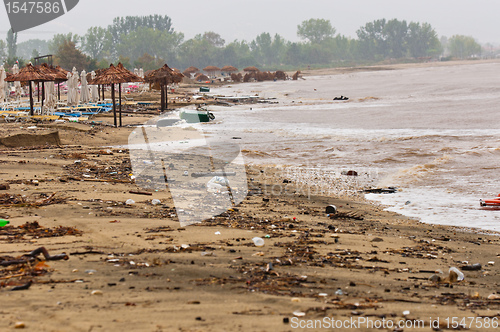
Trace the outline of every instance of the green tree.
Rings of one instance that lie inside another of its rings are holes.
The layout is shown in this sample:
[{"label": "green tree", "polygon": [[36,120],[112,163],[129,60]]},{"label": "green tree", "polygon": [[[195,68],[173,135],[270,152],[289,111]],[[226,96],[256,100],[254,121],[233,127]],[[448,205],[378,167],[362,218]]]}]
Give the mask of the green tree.
[{"label": "green tree", "polygon": [[312,43],[320,43],[326,39],[333,38],[336,32],[336,28],[333,28],[329,20],[321,19],[312,19],[302,22],[297,28],[297,35],[302,38],[308,40]]},{"label": "green tree", "polygon": [[180,67],[186,68],[190,66],[195,66],[199,68],[203,68],[209,65],[218,65],[215,63],[216,57],[214,56],[215,52],[215,48],[208,40],[204,39],[202,35],[198,35],[193,38],[183,43],[179,48],[178,56]]},{"label": "green tree", "polygon": [[398,21],[397,19],[393,19],[388,21],[383,28],[383,33],[385,37],[385,43],[388,49],[388,56],[394,58],[401,58],[405,56],[407,51],[407,45],[406,41],[408,29],[407,21]]},{"label": "green tree", "polygon": [[81,39],[77,34],[69,33],[67,34],[58,34],[54,35],[53,39],[48,42],[48,49],[51,54],[56,54],[59,50],[60,46],[67,43],[68,41],[73,43],[76,47],[79,43]]},{"label": "green tree", "polygon": [[475,41],[473,37],[461,35],[453,35],[448,41],[448,47],[449,51],[452,56],[460,59],[464,59],[479,55],[481,54],[481,46]]},{"label": "green tree", "polygon": [[153,70],[157,69],[161,67],[165,64],[165,60],[160,58],[156,58],[152,56],[147,53],[145,53],[135,61],[134,64],[136,68],[143,68],[144,71]]},{"label": "green tree", "polygon": [[427,23],[420,24],[420,23],[411,22],[408,27],[408,32],[407,41],[408,49],[410,56],[417,58],[420,57],[437,56],[443,52],[443,48],[435,30]]},{"label": "green tree", "polygon": [[251,53],[249,44],[245,41],[241,41],[235,40],[227,45],[222,51],[221,56],[223,62],[222,66],[228,64],[232,65],[238,68],[243,68],[251,66],[257,66],[258,63]]},{"label": "green tree", "polygon": [[210,43],[212,46],[217,47],[223,47],[225,44],[225,40],[218,34],[214,32],[210,31],[211,32],[206,32],[204,33],[202,38]]},{"label": "green tree", "polygon": [[303,63],[304,63],[305,58],[303,54],[303,45],[299,43],[291,43],[285,53],[284,60],[285,63],[290,65],[297,66]]},{"label": "green tree", "polygon": [[273,54],[271,44],[272,46],[272,39],[270,33],[262,33],[256,37],[255,40],[250,43],[250,47],[252,51],[252,54],[257,61],[262,65],[271,65],[273,61]]},{"label": "green tree", "polygon": [[13,59],[16,57],[17,53],[17,33],[13,33],[12,29],[9,29],[7,36],[6,43],[7,41],[7,55],[9,59]]},{"label": "green tree", "polygon": [[128,56],[133,63],[140,57],[146,53],[156,58],[173,59],[184,37],[182,33],[167,33],[167,32],[145,27],[140,27],[127,35],[122,37],[122,41],[116,46],[117,55]]},{"label": "green tree", "polygon": [[131,70],[133,69],[130,58],[123,55],[120,55],[117,62],[122,64],[124,68]]},{"label": "green tree", "polygon": [[35,51],[38,55],[47,55],[49,52],[48,47],[48,43],[46,40],[36,39],[32,39],[19,43],[17,47],[17,55],[23,58],[32,58]]},{"label": "green tree", "polygon": [[289,43],[281,36],[279,34],[275,34],[271,46],[272,53],[274,54],[273,61],[274,59],[273,64],[281,64],[285,55]]},{"label": "green tree", "polygon": [[93,58],[97,60],[101,60],[104,56],[105,50],[110,48],[111,35],[108,30],[101,27],[92,27],[88,29],[86,34],[82,39],[82,49],[89,55]]},{"label": "green tree", "polygon": [[122,44],[122,39],[131,33],[138,30],[140,28],[148,28],[156,31],[160,31],[169,34],[173,34],[174,30],[172,26],[171,20],[168,16],[154,15],[148,16],[137,16],[117,17],[113,19],[113,22],[107,29],[110,34],[110,50],[111,56],[116,57],[117,45]]},{"label": "green tree", "polygon": [[263,33],[257,36],[255,40],[250,43],[251,54],[257,61],[261,66],[271,66],[275,65],[280,64],[286,52],[287,43],[278,33],[273,37],[268,33]]},{"label": "green tree", "polygon": [[4,64],[3,63],[7,58],[7,53],[6,51],[7,45],[5,41],[0,39],[0,64]]},{"label": "green tree", "polygon": [[60,65],[63,68],[70,70],[74,67],[79,71],[90,68],[88,68],[91,63],[91,59],[84,55],[80,50],[76,48],[76,44],[72,41],[67,39],[60,44],[56,54],[56,63]]},{"label": "green tree", "polygon": [[330,47],[332,54],[333,59],[339,61],[353,60],[357,52],[356,46],[358,41],[347,37],[338,35],[331,41],[331,45]]},{"label": "green tree", "polygon": [[359,40],[360,46],[359,50],[362,54],[362,57],[366,59],[379,59],[387,57],[387,42],[386,37],[384,33],[384,27],[386,23],[386,19],[381,19],[370,22],[356,31]]}]

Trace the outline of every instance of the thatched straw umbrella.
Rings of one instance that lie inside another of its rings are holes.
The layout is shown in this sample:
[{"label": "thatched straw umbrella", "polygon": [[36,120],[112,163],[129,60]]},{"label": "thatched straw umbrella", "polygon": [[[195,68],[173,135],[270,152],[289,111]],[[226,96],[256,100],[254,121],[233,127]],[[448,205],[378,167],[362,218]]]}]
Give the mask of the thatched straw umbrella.
[{"label": "thatched straw umbrella", "polygon": [[[122,64],[123,63],[119,63],[116,67],[116,69],[123,73],[124,77],[127,81],[127,83],[134,82],[144,82],[143,78],[126,69]],[[122,95],[121,83],[119,83],[119,99],[120,103],[119,106],[120,122],[120,126],[122,126],[122,106],[121,99],[122,101],[121,93]]]},{"label": "thatched straw umbrella", "polygon": [[193,66],[192,66],[190,67],[189,67],[183,71],[183,74],[187,77],[191,78],[191,74],[193,74],[199,72],[199,69]]},{"label": "thatched straw umbrella", "polygon": [[[131,72],[125,69],[120,63],[116,68],[112,63],[109,68],[100,72],[95,78],[88,83],[91,85],[97,85],[99,84],[104,85],[108,84],[111,85],[111,96],[113,104],[114,124],[117,128],[116,106],[115,95],[115,84],[119,84],[121,87],[121,83],[136,82],[143,82],[143,79],[135,75]],[[119,90],[120,98],[119,102],[120,110],[120,126],[122,126],[121,109],[121,88]]]},{"label": "thatched straw umbrella", "polygon": [[20,70],[18,74],[13,75],[6,78],[5,81],[13,82],[17,81],[22,82],[28,82],[30,95],[30,116],[34,116],[33,95],[32,86],[31,82],[40,82],[51,81],[53,80],[52,76],[42,72],[42,71],[35,67],[30,63]]},{"label": "thatched straw umbrella", "polygon": [[238,72],[238,69],[236,67],[228,65],[229,66],[223,66],[221,69],[222,72],[230,73],[234,72]]},{"label": "thatched straw umbrella", "polygon": [[162,112],[167,108],[168,104],[167,88],[168,84],[181,82],[183,78],[183,75],[174,71],[166,64],[164,66],[158,69],[153,71],[146,74],[144,80],[150,83],[157,83],[160,85],[161,95],[161,110]]},{"label": "thatched straw umbrella", "polygon": [[218,67],[214,66],[208,66],[203,69],[203,70],[208,73],[210,77],[212,77],[216,76],[216,72],[222,70]]},{"label": "thatched straw umbrella", "polygon": [[204,82],[209,81],[209,77],[201,73],[200,72],[197,76],[196,74],[195,80],[199,82]]},{"label": "thatched straw umbrella", "polygon": [[[42,64],[37,66],[36,67],[44,73],[52,77],[52,81],[58,84],[58,100],[60,100],[60,94],[59,83],[67,80],[67,71],[58,66],[58,67],[54,68],[54,67],[45,63]],[[42,90],[42,95],[46,96],[44,90],[43,92]],[[44,85],[42,85],[42,89],[43,91],[44,89]],[[42,107],[43,105],[43,98],[42,100]]]},{"label": "thatched straw umbrella", "polygon": [[261,71],[257,68],[253,66],[249,66],[251,67],[247,67],[243,69],[243,71],[248,72],[257,72]]}]

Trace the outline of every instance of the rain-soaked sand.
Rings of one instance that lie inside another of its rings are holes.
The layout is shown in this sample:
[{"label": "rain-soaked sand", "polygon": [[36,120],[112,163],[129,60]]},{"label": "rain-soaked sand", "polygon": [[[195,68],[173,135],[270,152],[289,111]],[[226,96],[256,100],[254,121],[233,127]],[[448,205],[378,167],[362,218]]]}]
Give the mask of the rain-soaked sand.
[{"label": "rain-soaked sand", "polygon": [[[277,168],[247,166],[248,195],[237,207],[196,225],[180,227],[169,191],[145,191],[134,183],[128,150],[108,147],[124,144],[133,128],[115,128],[98,124],[66,124],[29,130],[34,134],[58,131],[61,144],[38,147],[0,147],[1,182],[9,189],[0,190],[0,218],[10,220],[10,225],[0,228],[0,294],[3,298],[0,314],[0,331],[13,330],[17,325],[31,331],[292,331],[298,328],[351,330],[426,331],[451,329],[460,325],[474,331],[497,327],[499,318],[498,269],[499,242],[497,234],[480,234],[470,230],[423,224],[362,200],[320,196],[309,188],[289,181]],[[21,130],[18,122],[0,125],[0,138]],[[67,253],[67,259],[51,260],[31,251],[44,246],[50,256]],[[324,212],[327,205],[336,205],[337,213],[329,216]],[[251,240],[255,237],[263,237],[265,245],[257,248]],[[129,116],[126,123],[143,123],[145,119]],[[451,267],[456,267],[465,276],[449,275]],[[124,203],[130,199],[136,203],[130,205]]]}]

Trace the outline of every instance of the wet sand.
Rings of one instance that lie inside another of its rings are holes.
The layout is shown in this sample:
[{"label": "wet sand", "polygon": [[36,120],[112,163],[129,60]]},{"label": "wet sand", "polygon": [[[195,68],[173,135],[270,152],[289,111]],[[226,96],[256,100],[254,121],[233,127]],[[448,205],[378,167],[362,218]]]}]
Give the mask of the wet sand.
[{"label": "wet sand", "polygon": [[[115,128],[98,124],[60,124],[28,130],[37,135],[57,130],[62,145],[37,147],[0,147],[1,181],[11,188],[0,191],[0,218],[9,219],[11,224],[0,229],[0,262],[8,262],[44,246],[51,255],[66,253],[69,259],[42,262],[21,257],[27,262],[0,267],[0,291],[5,304],[1,311],[0,330],[13,330],[17,323],[29,331],[292,331],[301,326],[316,330],[328,329],[327,324],[345,324],[337,330],[371,331],[385,324],[382,330],[432,331],[431,323],[443,330],[452,329],[452,322],[464,323],[471,330],[486,330],[477,326],[498,326],[500,295],[496,295],[500,281],[498,272],[499,239],[497,234],[485,234],[471,230],[422,224],[359,199],[317,196],[310,188],[295,185],[282,177],[279,168],[247,166],[249,196],[236,208],[197,225],[180,227],[172,199],[167,191],[151,191],[149,195],[130,193],[142,190],[130,179],[131,169],[128,151],[105,146],[125,144],[132,128]],[[23,130],[19,123],[1,124],[0,138]],[[453,266],[464,272],[464,280],[450,279],[448,271]],[[129,116],[125,123],[143,123],[145,118]],[[255,237],[263,238],[266,245],[257,248],[251,240]],[[339,211],[327,217],[324,209],[333,204]],[[12,291],[13,287],[25,285],[30,281],[32,286],[24,290]],[[463,267],[481,263],[480,270],[470,271]],[[124,203],[129,199],[136,201],[132,206]],[[407,325],[406,329],[395,329],[399,324]],[[152,205],[153,198],[162,204]]]}]

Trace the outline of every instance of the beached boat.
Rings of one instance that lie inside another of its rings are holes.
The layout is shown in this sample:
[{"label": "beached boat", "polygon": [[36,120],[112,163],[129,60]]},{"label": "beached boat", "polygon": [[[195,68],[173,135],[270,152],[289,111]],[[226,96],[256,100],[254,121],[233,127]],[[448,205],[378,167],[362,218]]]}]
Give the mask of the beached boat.
[{"label": "beached boat", "polygon": [[207,110],[200,108],[197,110],[184,110],[180,112],[180,118],[185,120],[186,122],[191,123],[208,122],[211,120],[215,119],[215,117],[212,113]]},{"label": "beached boat", "polygon": [[480,204],[482,207],[491,206],[496,206],[500,207],[500,193],[498,196],[492,199],[488,199],[484,200],[480,199]]}]

